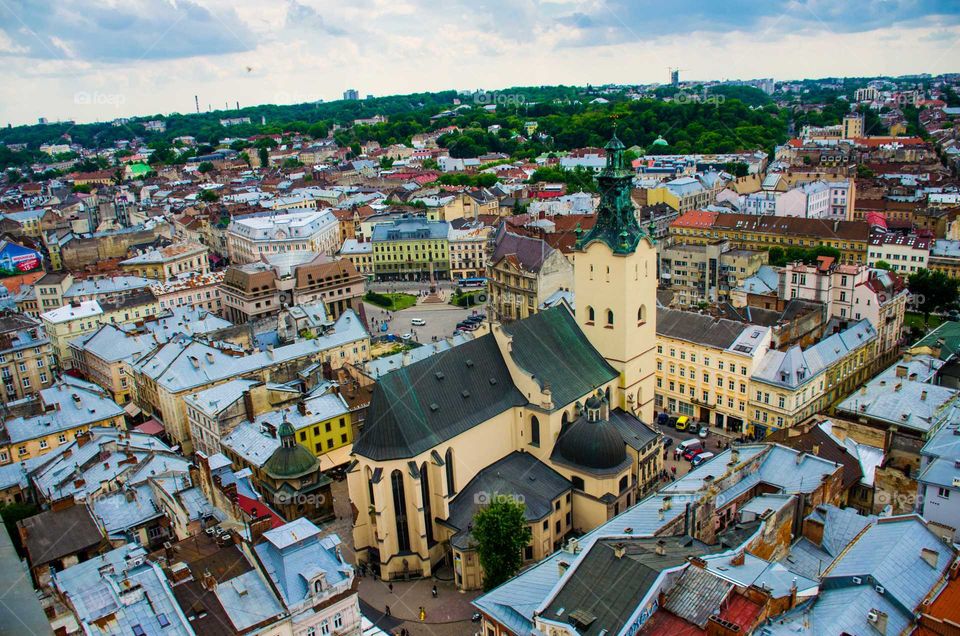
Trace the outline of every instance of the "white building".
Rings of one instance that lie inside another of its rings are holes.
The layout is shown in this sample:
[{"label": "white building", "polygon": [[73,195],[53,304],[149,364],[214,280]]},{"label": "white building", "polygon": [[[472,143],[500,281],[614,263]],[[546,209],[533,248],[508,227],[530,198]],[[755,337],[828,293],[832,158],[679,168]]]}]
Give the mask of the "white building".
[{"label": "white building", "polygon": [[232,263],[241,264],[259,261],[261,256],[285,252],[308,251],[331,255],[340,248],[339,222],[331,212],[322,210],[291,209],[278,212],[260,213],[234,218],[227,229],[227,249]]},{"label": "white building", "polygon": [[895,272],[906,274],[910,274],[927,267],[930,251],[931,239],[911,235],[889,234],[880,234],[872,237],[869,244],[867,264],[873,267],[880,261],[884,261],[890,265]]}]

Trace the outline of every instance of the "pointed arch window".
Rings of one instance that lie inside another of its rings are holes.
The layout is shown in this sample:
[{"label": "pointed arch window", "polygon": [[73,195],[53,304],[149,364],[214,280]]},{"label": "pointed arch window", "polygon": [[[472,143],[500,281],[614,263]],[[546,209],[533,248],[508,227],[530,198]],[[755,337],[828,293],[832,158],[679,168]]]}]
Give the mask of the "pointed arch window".
[{"label": "pointed arch window", "polygon": [[532,416],[530,426],[531,431],[530,444],[539,447],[540,443],[540,424],[538,419],[536,416]]},{"label": "pointed arch window", "polygon": [[454,478],[453,457],[453,453],[452,448],[448,448],[445,455],[445,470],[447,485],[447,490],[449,495],[453,495],[456,491]]},{"label": "pointed arch window", "polygon": [[587,306],[587,324],[593,324],[595,321],[595,309],[591,306]]},{"label": "pointed arch window", "polygon": [[391,475],[391,482],[393,495],[395,515],[395,527],[397,535],[398,547],[399,552],[410,552],[409,528],[408,526],[403,475],[400,470],[394,470]]},{"label": "pointed arch window", "polygon": [[607,309],[606,314],[606,323],[608,327],[612,327],[614,323],[614,314],[612,310],[611,309]]}]

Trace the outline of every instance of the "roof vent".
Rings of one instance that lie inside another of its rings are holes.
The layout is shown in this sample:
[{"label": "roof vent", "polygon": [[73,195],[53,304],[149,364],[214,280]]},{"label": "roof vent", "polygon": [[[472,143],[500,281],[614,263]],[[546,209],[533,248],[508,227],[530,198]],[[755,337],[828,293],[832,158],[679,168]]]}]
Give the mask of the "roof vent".
[{"label": "roof vent", "polygon": [[439,410],[439,405],[435,403],[431,403],[429,409],[433,412],[435,412]]},{"label": "roof vent", "polygon": [[496,378],[491,377],[488,382],[492,385],[496,385],[497,383],[497,382]]},{"label": "roof vent", "polygon": [[470,392],[466,389],[465,389],[461,391],[461,395],[463,398],[467,398],[470,397]]},{"label": "roof vent", "polygon": [[472,359],[467,359],[465,362],[467,367],[473,367],[474,365],[474,363]]},{"label": "roof vent", "polygon": [[436,379],[439,380],[443,380],[445,376],[444,375],[442,372],[438,371],[435,374]]}]

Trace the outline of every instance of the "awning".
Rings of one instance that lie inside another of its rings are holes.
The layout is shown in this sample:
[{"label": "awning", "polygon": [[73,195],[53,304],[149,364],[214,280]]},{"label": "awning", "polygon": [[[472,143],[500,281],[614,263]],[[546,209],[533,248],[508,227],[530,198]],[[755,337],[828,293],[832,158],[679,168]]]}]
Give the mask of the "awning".
[{"label": "awning", "polygon": [[321,470],[327,471],[342,465],[348,464],[351,460],[350,456],[352,452],[352,444],[347,445],[333,450],[319,456]]},{"label": "awning", "polygon": [[130,417],[135,417],[141,414],[142,411],[135,403],[131,402],[124,406],[124,410]]},{"label": "awning", "polygon": [[153,418],[150,419],[134,428],[134,432],[151,435],[157,435],[164,432],[164,427],[160,422]]}]

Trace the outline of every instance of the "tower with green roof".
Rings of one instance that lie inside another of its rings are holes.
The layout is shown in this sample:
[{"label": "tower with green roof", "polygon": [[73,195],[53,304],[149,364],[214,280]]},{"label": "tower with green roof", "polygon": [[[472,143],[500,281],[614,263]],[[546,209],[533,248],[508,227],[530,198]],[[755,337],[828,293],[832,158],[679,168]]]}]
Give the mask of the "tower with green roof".
[{"label": "tower with green roof", "polygon": [[574,258],[575,272],[575,310],[578,323],[592,344],[620,374],[611,397],[611,406],[628,410],[647,422],[653,419],[657,272],[655,242],[651,233],[639,224],[631,197],[631,190],[634,173],[624,158],[625,146],[614,134],[606,146],[606,165],[597,177],[601,197],[596,210],[594,226],[585,231],[578,227]]}]

